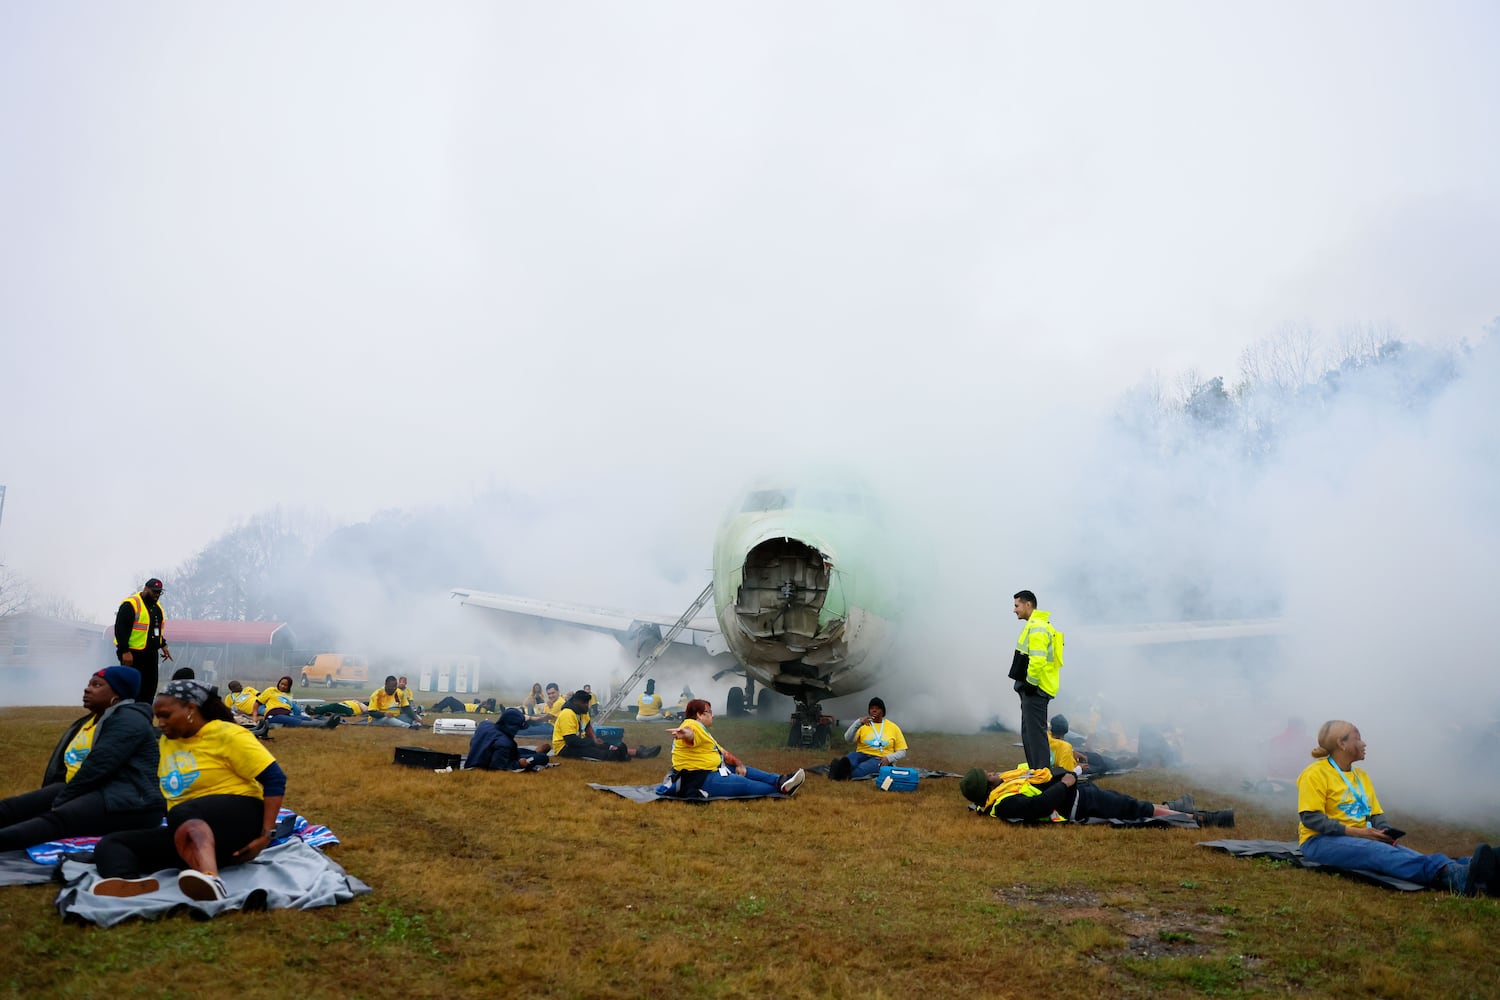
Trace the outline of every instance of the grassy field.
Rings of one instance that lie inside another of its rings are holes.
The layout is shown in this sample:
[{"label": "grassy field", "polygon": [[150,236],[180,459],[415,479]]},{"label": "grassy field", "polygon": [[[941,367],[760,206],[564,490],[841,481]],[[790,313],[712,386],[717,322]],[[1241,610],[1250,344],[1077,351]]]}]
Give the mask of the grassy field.
[{"label": "grassy field", "polygon": [[[1236,807],[1237,831],[1205,831],[1013,826],[968,813],[953,779],[933,780],[907,796],[813,778],[792,801],[640,805],[586,788],[588,782],[645,784],[660,779],[667,759],[620,764],[571,762],[539,774],[437,773],[392,765],[392,747],[410,744],[463,750],[465,738],[344,726],[335,732],[278,730],[270,746],[290,776],[287,804],[342,837],[330,855],[376,890],[351,904],[312,912],[237,913],[204,924],[182,917],[103,930],[60,922],[52,886],[2,888],[0,993],[28,997],[203,997],[231,989],[239,997],[456,997],[491,992],[523,997],[776,997],[1324,995],[1402,997],[1495,997],[1500,900],[1393,892],[1268,862],[1238,860],[1193,845],[1216,836],[1287,839],[1295,835],[1292,803],[1235,798],[1158,770],[1106,779],[1112,787],[1155,801],[1192,790],[1202,807]],[[76,709],[0,709],[0,795],[36,787],[49,750]],[[828,761],[831,752],[781,749],[785,724],[723,719],[714,726],[722,742],[757,766],[777,772]],[[911,734],[913,764],[950,770],[1016,760],[1013,736]],[[1483,833],[1427,824],[1388,806],[1418,848],[1466,855]],[[629,723],[631,742],[661,742],[662,725]]]}]

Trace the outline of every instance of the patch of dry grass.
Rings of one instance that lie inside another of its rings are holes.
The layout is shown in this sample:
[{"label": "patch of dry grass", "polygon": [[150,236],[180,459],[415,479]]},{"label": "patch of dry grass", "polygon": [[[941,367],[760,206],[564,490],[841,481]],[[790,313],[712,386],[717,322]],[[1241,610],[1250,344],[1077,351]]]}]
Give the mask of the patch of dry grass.
[{"label": "patch of dry grass", "polygon": [[[336,830],[344,842],[329,853],[377,890],[353,904],[309,913],[236,914],[204,925],[180,918],[103,930],[59,923],[52,887],[5,887],[0,930],[13,945],[0,964],[0,992],[31,996],[201,996],[211,984],[245,997],[458,996],[483,990],[556,997],[863,997],[1053,994],[1066,982],[1068,992],[1147,996],[1255,993],[1492,996],[1500,901],[1396,893],[1273,864],[1238,860],[1193,845],[1211,837],[1196,831],[1014,826],[969,814],[952,779],[928,781],[913,795],[881,794],[866,783],[834,784],[815,777],[792,801],[640,805],[586,788],[586,783],[647,783],[660,779],[666,759],[617,764],[570,761],[540,774],[436,773],[391,765],[394,745],[463,748],[464,739],[378,728],[342,727],[338,731],[280,730],[270,745],[290,775],[288,805]],[[0,710],[1,795],[32,788],[73,709]],[[1294,821],[1284,805],[1235,801],[1164,771],[1109,778],[1111,786],[1156,801],[1190,789],[1205,807],[1235,805],[1241,820],[1234,837],[1287,839]],[[775,772],[826,762],[832,752],[782,749],[785,725],[723,718],[715,723],[721,740],[756,765]],[[913,764],[951,770],[1014,760],[1013,736],[914,734]],[[1466,853],[1476,833],[1410,822],[1412,841],[1426,848]],[[631,742],[661,742],[662,725],[627,723]]]}]

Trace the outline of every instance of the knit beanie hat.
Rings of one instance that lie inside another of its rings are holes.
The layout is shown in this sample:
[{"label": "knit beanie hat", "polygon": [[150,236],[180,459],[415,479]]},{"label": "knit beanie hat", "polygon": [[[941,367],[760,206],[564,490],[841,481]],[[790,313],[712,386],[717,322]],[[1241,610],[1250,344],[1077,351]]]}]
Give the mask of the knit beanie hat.
[{"label": "knit beanie hat", "polygon": [[989,795],[989,781],[985,771],[980,768],[976,767],[969,770],[962,779],[959,786],[959,790],[965,799],[978,806],[983,806]]},{"label": "knit beanie hat", "polygon": [[111,665],[100,670],[94,675],[104,679],[120,698],[134,700],[139,692],[141,677],[140,672],[134,667],[119,665]]}]

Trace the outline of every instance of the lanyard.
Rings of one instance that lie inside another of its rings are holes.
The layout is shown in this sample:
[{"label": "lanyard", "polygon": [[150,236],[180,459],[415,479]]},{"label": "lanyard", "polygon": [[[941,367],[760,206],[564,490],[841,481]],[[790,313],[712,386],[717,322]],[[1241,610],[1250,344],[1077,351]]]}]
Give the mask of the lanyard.
[{"label": "lanyard", "polygon": [[1327,761],[1344,782],[1354,800],[1353,810],[1344,810],[1352,819],[1366,820],[1365,826],[1371,811],[1368,801],[1360,789],[1353,784],[1345,773],[1330,757]]},{"label": "lanyard", "polygon": [[872,737],[869,741],[870,746],[880,749],[884,749],[887,745],[884,738],[885,720],[882,720],[878,729],[872,724],[868,725],[872,732]]}]

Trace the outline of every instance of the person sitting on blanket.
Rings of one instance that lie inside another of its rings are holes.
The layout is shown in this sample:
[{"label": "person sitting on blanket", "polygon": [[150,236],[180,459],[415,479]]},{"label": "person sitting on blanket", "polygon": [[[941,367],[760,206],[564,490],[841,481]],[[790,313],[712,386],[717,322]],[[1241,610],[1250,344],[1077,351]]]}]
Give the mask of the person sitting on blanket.
[{"label": "person sitting on blanket", "polygon": [[1147,802],[1088,783],[1079,784],[1075,773],[1064,772],[1055,780],[1049,768],[1032,772],[1024,766],[1005,772],[986,772],[978,767],[968,771],[960,782],[960,793],[983,814],[1010,820],[1077,822],[1093,819],[1138,821],[1154,818],[1191,818],[1201,827],[1234,827],[1234,810],[1207,811],[1195,810],[1189,797],[1164,804]]},{"label": "person sitting on blanket", "polygon": [[656,683],[654,679],[647,678],[644,694],[638,699],[638,709],[636,717],[638,721],[647,720],[653,721],[663,719],[663,700],[661,696],[656,690]]},{"label": "person sitting on blanket", "polygon": [[270,844],[286,785],[286,775],[269,751],[247,730],[234,724],[216,689],[194,680],[173,680],[155,700],[154,713],[160,729],[158,780],[167,804],[167,827],[108,834],[96,845],[94,860],[102,879],[91,889],[96,895],[126,897],[156,891],[160,884],[150,875],[162,869],[181,868],[177,888],[191,900],[222,900],[228,896],[218,876],[220,868],[249,862]]},{"label": "person sitting on blanket", "polygon": [[333,728],[339,724],[337,716],[324,719],[311,717],[305,714],[299,705],[291,698],[292,680],[291,676],[282,676],[273,687],[266,688],[256,696],[256,718],[261,723],[259,730],[262,735],[272,726]]},{"label": "person sitting on blanket", "polygon": [[594,733],[589,714],[591,693],[584,688],[572,695],[560,712],[553,730],[551,753],[555,757],[569,757],[596,760],[623,761],[635,757],[650,758],[661,754],[660,745],[631,748],[623,744],[607,744]]},{"label": "person sitting on blanket", "polygon": [[519,708],[506,708],[501,714],[498,722],[487,720],[480,722],[471,741],[462,769],[519,770],[539,769],[547,765],[547,755],[543,751],[519,747],[516,742],[516,736],[526,724],[526,714]]},{"label": "person sitting on blanket", "polygon": [[1446,889],[1467,896],[1500,895],[1496,851],[1481,843],[1469,859],[1454,860],[1440,853],[1426,855],[1395,843],[1405,833],[1394,828],[1386,817],[1367,773],[1353,764],[1366,758],[1366,746],[1357,727],[1344,720],[1329,720],[1320,727],[1311,762],[1298,776],[1299,845],[1303,858],[1316,863],[1346,869],[1364,869],[1422,885]]},{"label": "person sitting on blanket", "polygon": [[470,703],[462,701],[451,696],[447,696],[432,705],[431,710],[435,712],[456,712],[470,714],[493,714],[497,713],[496,699],[492,698]]},{"label": "person sitting on blanket", "polygon": [[856,749],[844,757],[834,759],[829,766],[829,777],[834,780],[851,780],[875,774],[881,766],[893,764],[905,757],[908,749],[903,733],[897,725],[886,718],[885,704],[880,697],[872,697],[869,702],[867,715],[853,722],[844,735],[845,742],[857,742]]},{"label": "person sitting on blanket", "polygon": [[87,836],[159,825],[166,807],[156,787],[157,743],[149,706],[134,700],[141,679],[138,669],[113,664],[89,676],[81,701],[88,714],[73,723],[55,746],[39,789],[0,800],[0,851],[20,850],[64,837]]},{"label": "person sitting on blanket", "polygon": [[1058,713],[1049,721],[1049,746],[1052,752],[1052,760],[1058,769],[1073,771],[1081,776],[1094,776],[1127,769],[1136,765],[1134,755],[1127,754],[1114,757],[1109,757],[1095,751],[1084,752],[1066,738],[1070,730],[1067,718]]},{"label": "person sitting on blanket", "polygon": [[228,684],[228,693],[224,697],[225,702],[235,716],[237,722],[244,724],[248,722],[253,724],[257,713],[256,703],[258,691],[253,687],[244,686],[239,680],[230,680]]},{"label": "person sitting on blanket", "polygon": [[673,737],[672,772],[667,779],[673,796],[683,798],[762,797],[779,793],[792,796],[805,780],[805,773],[801,768],[790,774],[774,774],[749,767],[720,746],[709,731],[713,721],[713,713],[709,701],[693,698],[685,707],[685,719],[679,727],[666,731]]},{"label": "person sitting on blanket", "polygon": [[388,675],[384,681],[384,686],[375,690],[368,700],[368,708],[370,715],[370,724],[374,725],[413,729],[420,728],[420,724],[412,717],[404,717],[403,707],[399,697],[397,679],[394,675]]}]

